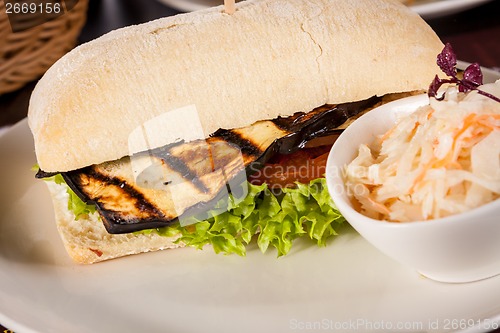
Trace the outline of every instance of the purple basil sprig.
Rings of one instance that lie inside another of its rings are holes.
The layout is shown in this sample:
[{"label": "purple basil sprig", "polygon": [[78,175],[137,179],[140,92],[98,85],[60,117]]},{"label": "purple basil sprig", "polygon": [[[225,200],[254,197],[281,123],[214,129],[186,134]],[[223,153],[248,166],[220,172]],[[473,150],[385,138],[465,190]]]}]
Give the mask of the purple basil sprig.
[{"label": "purple basil sprig", "polygon": [[440,100],[444,99],[444,94],[440,97],[437,96],[437,92],[442,85],[448,83],[457,84],[460,92],[468,92],[472,90],[476,90],[480,94],[488,97],[500,103],[500,98],[476,88],[483,84],[483,76],[479,64],[473,63],[466,68],[463,74],[463,79],[458,79],[456,66],[457,62],[457,58],[450,44],[447,43],[440,54],[437,57],[437,63],[440,68],[448,77],[447,79],[441,79],[436,75],[429,87],[428,96]]}]

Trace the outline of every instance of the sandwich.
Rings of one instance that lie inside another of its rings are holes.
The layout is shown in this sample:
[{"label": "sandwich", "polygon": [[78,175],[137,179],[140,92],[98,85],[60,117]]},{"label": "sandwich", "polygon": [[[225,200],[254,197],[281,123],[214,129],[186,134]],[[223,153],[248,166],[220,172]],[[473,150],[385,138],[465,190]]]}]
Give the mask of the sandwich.
[{"label": "sandwich", "polygon": [[[208,243],[216,252],[245,254],[245,245],[255,239],[261,249],[276,248],[279,255],[286,254],[295,239],[304,235],[323,245],[343,220],[328,195],[322,172],[310,172],[322,166],[329,148],[322,147],[356,117],[388,99],[426,89],[437,71],[435,60],[443,45],[429,26],[408,8],[392,0],[257,0],[237,3],[234,14],[226,14],[222,6],[161,19],[116,30],[74,49],[53,65],[40,80],[31,96],[28,117],[34,140],[38,166],[37,178],[45,179],[53,200],[57,228],[69,255],[78,263],[92,263],[133,254],[191,245],[202,249]],[[276,177],[280,165],[292,166],[298,162],[306,166],[307,176],[297,178],[298,171]]]}]

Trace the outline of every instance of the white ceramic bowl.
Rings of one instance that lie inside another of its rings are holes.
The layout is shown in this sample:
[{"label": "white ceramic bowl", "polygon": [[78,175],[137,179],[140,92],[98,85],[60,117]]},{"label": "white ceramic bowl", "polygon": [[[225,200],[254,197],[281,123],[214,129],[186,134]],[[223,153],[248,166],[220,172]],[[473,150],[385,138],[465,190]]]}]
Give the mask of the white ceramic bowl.
[{"label": "white ceramic bowl", "polygon": [[356,157],[359,144],[372,142],[376,136],[384,133],[393,125],[399,116],[413,112],[420,106],[428,104],[428,97],[423,95],[406,98],[384,105],[362,116],[346,129],[335,143],[328,157],[326,175],[329,192],[338,208],[347,220],[363,237],[388,256],[415,269],[423,275],[437,281],[461,283],[484,279],[500,274],[500,199],[464,213],[440,219],[402,223],[395,223],[371,219],[361,214],[354,209],[348,197],[341,174],[342,168]]}]

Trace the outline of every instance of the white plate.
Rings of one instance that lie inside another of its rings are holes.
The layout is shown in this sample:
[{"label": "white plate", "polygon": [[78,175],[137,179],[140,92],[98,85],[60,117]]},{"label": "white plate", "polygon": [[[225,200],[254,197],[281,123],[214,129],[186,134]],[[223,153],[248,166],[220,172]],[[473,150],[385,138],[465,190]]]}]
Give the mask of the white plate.
[{"label": "white plate", "polygon": [[[475,7],[490,1],[492,0],[414,0],[413,4],[410,7],[425,19],[435,18],[437,17],[449,15]],[[194,11],[224,4],[222,0],[157,0],[160,2],[177,10],[187,12]]]},{"label": "white plate", "polygon": [[[274,332],[305,331],[309,329],[339,331],[375,331],[435,332],[458,331],[472,325],[466,332],[484,332],[500,325],[500,276],[471,284],[441,284],[422,277],[410,268],[401,265],[381,254],[348,226],[342,228],[338,237],[325,248],[319,248],[307,242],[297,242],[288,256],[277,259],[274,253],[262,254],[253,246],[246,257],[215,255],[210,248],[200,251],[188,248],[138,255],[89,266],[74,265],[67,256],[56,230],[51,203],[44,182],[35,180],[30,169],[35,162],[34,150],[30,132],[25,119],[0,137],[0,323],[19,333],[33,332]],[[496,72],[487,71],[485,79],[490,80],[500,77]]]},{"label": "white plate", "polygon": [[463,11],[479,6],[493,0],[415,0],[413,5],[410,7],[421,16],[426,19],[430,19],[454,14]]}]

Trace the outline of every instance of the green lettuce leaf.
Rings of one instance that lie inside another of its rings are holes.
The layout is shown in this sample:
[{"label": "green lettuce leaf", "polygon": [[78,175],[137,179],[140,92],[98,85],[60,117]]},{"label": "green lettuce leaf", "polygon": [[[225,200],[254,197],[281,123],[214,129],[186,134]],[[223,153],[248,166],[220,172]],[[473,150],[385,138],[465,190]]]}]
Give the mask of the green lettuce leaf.
[{"label": "green lettuce leaf", "polygon": [[[220,214],[215,214],[208,213],[209,219],[198,219],[192,217],[192,224],[183,226],[177,223],[167,227],[139,231],[135,233],[145,234],[156,233],[162,236],[170,237],[178,235],[177,241],[196,248],[201,249],[206,245],[211,245],[216,253],[246,255],[246,247],[255,237],[259,248],[264,253],[270,248],[276,248],[278,256],[286,255],[290,250],[293,242],[297,237],[307,237],[313,241],[319,246],[325,246],[328,238],[337,235],[335,228],[345,221],[336,208],[328,193],[325,178],[319,178],[307,184],[298,183],[296,188],[284,189],[282,194],[276,195],[264,184],[259,186],[246,183],[248,190],[247,196],[239,202],[230,194],[228,199],[220,202],[215,206],[215,210],[224,206],[228,210]],[[70,189],[60,174],[45,180],[65,185],[69,196],[68,209],[74,213],[77,219],[81,217],[95,212],[97,207],[85,203]]]},{"label": "green lettuce leaf", "polygon": [[[255,235],[258,246],[262,252],[266,252],[270,247],[276,249],[278,256],[286,255],[290,251],[293,241],[297,238],[302,236],[307,237],[316,242],[318,246],[325,246],[328,238],[337,234],[334,228],[345,221],[336,208],[327,191],[325,178],[319,178],[307,184],[297,183],[297,187],[292,189],[284,189],[282,195],[277,196],[270,191],[265,184],[257,186],[248,183],[248,195],[238,205],[233,207],[229,203],[229,211],[199,222],[193,225],[179,228],[181,235],[178,241],[197,248],[201,248],[205,245],[211,244],[215,252],[228,254],[235,253],[242,256],[246,254],[245,249]],[[233,202],[235,198],[230,198],[229,202]]]},{"label": "green lettuce leaf", "polygon": [[65,185],[67,192],[69,196],[68,205],[68,209],[74,213],[76,220],[89,215],[96,212],[96,206],[94,205],[88,204],[81,200],[70,188],[66,183],[64,179],[61,174],[56,174],[58,175],[48,178],[43,179],[47,181],[52,181],[59,185]]}]

